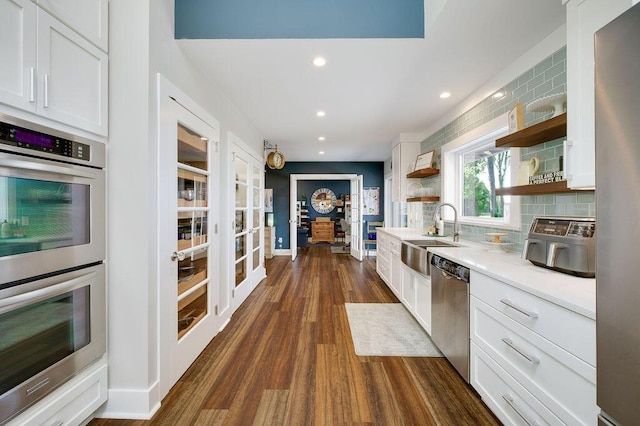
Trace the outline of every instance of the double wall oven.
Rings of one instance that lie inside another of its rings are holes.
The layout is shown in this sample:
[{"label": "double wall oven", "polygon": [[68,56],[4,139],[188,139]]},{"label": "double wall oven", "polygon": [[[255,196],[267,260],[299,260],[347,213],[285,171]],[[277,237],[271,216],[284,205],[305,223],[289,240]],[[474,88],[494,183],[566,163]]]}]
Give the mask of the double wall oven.
[{"label": "double wall oven", "polygon": [[0,114],[0,424],[4,424],[105,354],[106,344],[105,268],[105,149],[103,144],[22,121]]}]

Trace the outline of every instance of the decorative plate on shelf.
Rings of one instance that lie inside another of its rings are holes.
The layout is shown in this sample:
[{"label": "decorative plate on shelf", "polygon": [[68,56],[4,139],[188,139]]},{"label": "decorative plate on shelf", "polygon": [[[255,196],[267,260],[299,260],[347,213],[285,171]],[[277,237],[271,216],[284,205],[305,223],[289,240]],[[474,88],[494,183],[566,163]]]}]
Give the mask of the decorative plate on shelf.
[{"label": "decorative plate on shelf", "polygon": [[567,97],[566,92],[563,93],[555,94],[543,97],[539,99],[535,100],[531,102],[527,105],[527,112],[549,112],[553,111],[554,113],[553,117],[557,116],[564,113],[564,105],[566,102]]}]

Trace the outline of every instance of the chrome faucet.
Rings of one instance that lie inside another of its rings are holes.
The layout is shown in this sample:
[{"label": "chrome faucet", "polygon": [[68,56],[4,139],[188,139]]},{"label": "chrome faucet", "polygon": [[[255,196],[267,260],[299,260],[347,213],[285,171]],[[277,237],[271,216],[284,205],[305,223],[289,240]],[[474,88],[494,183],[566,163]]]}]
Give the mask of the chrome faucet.
[{"label": "chrome faucet", "polygon": [[453,233],[453,241],[456,242],[459,240],[459,234],[457,224],[457,211],[454,205],[450,203],[444,202],[443,203],[439,203],[435,208],[434,214],[433,217],[434,223],[437,223],[436,218],[442,206],[450,206],[453,210],[454,214]]}]

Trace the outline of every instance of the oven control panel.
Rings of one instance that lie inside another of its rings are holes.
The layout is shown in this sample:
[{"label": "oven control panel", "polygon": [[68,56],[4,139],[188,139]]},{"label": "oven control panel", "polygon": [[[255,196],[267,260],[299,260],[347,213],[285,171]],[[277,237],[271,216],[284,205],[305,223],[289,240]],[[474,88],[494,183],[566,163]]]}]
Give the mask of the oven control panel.
[{"label": "oven control panel", "polygon": [[0,144],[18,147],[22,148],[81,160],[90,161],[90,145],[54,136],[2,122],[0,122]]}]

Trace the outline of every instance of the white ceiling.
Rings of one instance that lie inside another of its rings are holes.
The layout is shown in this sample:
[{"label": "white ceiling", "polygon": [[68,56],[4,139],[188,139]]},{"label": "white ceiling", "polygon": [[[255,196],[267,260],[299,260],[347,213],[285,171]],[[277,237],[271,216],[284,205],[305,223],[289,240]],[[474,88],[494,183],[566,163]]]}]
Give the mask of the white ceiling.
[{"label": "white ceiling", "polygon": [[[390,157],[392,141],[401,133],[420,133],[478,89],[495,75],[563,24],[566,16],[562,0],[440,0],[441,12],[427,29],[425,39],[310,39],[254,40],[179,40],[180,47],[221,86],[231,100],[267,140],[285,154],[287,161],[384,161]],[[321,69],[312,65],[313,58],[319,55],[327,58],[327,65]],[[452,96],[445,100],[438,98],[442,91],[451,91]],[[316,116],[317,109],[327,111],[322,119]],[[318,136],[325,136],[327,141],[319,142]],[[430,22],[435,18],[426,16],[425,21]]]}]

